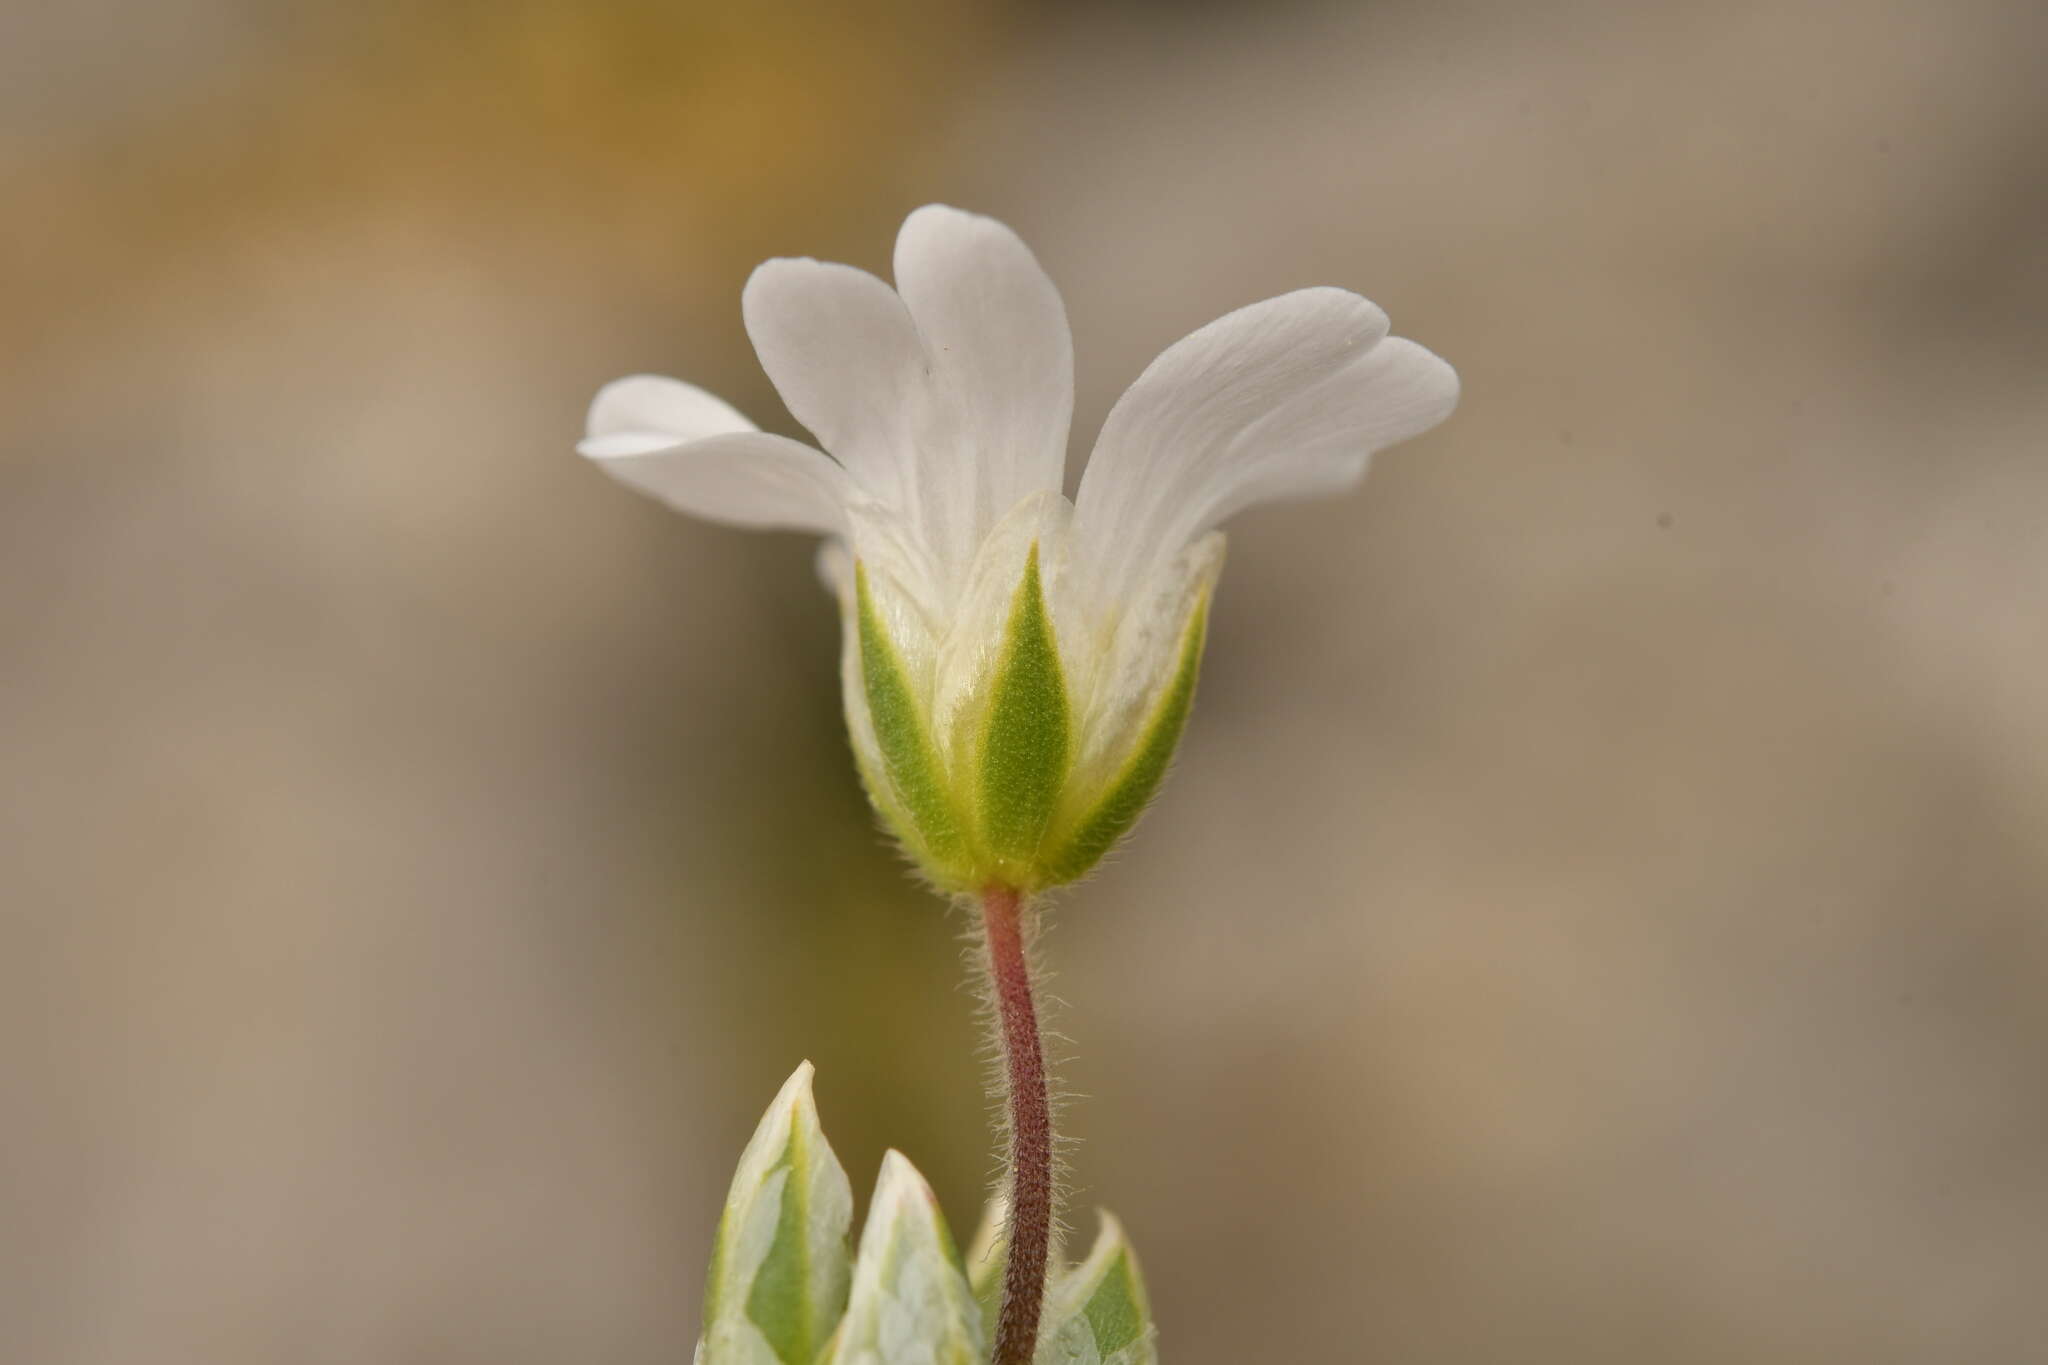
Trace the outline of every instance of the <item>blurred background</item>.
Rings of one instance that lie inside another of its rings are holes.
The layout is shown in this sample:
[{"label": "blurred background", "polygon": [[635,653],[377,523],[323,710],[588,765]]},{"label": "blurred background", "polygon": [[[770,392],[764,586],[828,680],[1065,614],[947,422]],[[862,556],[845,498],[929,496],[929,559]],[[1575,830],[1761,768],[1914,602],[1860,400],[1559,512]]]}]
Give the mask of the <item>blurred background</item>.
[{"label": "blurred background", "polygon": [[838,728],[835,621],[804,540],[692,524],[615,486],[570,453],[594,388],[634,369],[686,375],[791,431],[742,334],[738,291],[758,259],[807,253],[884,270],[896,222],[930,199],[992,212],[1018,228],[1065,290],[1080,354],[1076,460],[1119,389],[1165,344],[1229,308],[1309,283],[1358,288],[1463,371],[1465,407],[1341,501],[1257,512],[1234,525],[1200,705],[1175,779],[1127,852],[1055,913],[1081,1235],[1112,1205],[1145,1255],[1169,1361],[2027,1362],[2048,1353],[2048,380],[2048,12],[2032,0],[1613,3],[471,3],[0,0],[0,1358],[65,1365],[686,1360],[714,1218],[742,1141],[796,1060],[816,1060],[825,1121],[863,1197],[890,1144],[927,1171],[965,1236],[992,1164],[955,919],[906,880],[865,813]]}]

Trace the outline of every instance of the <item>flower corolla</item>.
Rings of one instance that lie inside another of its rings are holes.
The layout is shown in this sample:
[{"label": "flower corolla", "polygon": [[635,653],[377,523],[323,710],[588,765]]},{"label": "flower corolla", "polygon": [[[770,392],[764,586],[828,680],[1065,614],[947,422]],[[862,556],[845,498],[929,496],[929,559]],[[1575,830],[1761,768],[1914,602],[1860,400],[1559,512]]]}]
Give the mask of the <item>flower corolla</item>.
[{"label": "flower corolla", "polygon": [[771,259],[754,272],[742,295],[744,322],[770,380],[821,449],[763,431],[724,401],[678,380],[636,375],[606,386],[593,402],[580,451],[621,481],[684,511],[726,523],[824,535],[821,567],[842,608],[845,712],[858,769],[877,812],[928,876],[945,888],[1037,890],[1081,877],[1128,831],[1158,787],[1189,717],[1211,594],[1223,558],[1222,520],[1254,504],[1337,493],[1357,483],[1375,451],[1431,428],[1455,407],[1459,384],[1453,368],[1418,344],[1392,336],[1383,310],[1343,288],[1306,288],[1231,312],[1166,349],[1111,408],[1071,501],[1062,493],[1073,396],[1073,346],[1060,293],[1016,234],[988,218],[933,204],[910,214],[895,243],[893,287],[864,270],[807,259]]}]

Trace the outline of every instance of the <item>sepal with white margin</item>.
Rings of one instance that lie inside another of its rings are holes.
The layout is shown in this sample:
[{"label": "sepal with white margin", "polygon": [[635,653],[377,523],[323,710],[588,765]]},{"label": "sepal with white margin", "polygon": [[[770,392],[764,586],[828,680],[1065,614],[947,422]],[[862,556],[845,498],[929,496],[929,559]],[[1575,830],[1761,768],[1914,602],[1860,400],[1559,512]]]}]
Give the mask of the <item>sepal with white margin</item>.
[{"label": "sepal with white margin", "polygon": [[821,1129],[812,1092],[813,1067],[806,1061],[788,1079],[761,1121],[742,1156],[717,1231],[706,1288],[704,1332],[695,1355],[698,1365],[812,1365],[842,1314],[848,1298],[852,1202],[849,1182]]},{"label": "sepal with white margin", "polygon": [[[1034,1365],[1157,1365],[1157,1334],[1138,1261],[1120,1222],[1105,1210],[1100,1215],[1100,1230],[1092,1250],[1080,1264],[1055,1268],[1046,1295]],[[1000,1194],[991,1200],[967,1257],[970,1285],[981,1307],[986,1330],[992,1332],[1000,1304],[1006,1249],[1002,1234],[1007,1205]]]},{"label": "sepal with white margin", "polygon": [[886,1153],[863,1233],[847,1310],[819,1365],[982,1365],[986,1350],[980,1311],[972,1294],[957,1251],[932,1191],[910,1162],[896,1151]]},{"label": "sepal with white margin", "polygon": [[1156,1330],[1152,1322],[1149,1301],[1135,1255],[1120,1223],[1110,1213],[1102,1212],[1099,1236],[1087,1258],[1058,1277],[1048,1291],[1034,1365],[1157,1365]]}]

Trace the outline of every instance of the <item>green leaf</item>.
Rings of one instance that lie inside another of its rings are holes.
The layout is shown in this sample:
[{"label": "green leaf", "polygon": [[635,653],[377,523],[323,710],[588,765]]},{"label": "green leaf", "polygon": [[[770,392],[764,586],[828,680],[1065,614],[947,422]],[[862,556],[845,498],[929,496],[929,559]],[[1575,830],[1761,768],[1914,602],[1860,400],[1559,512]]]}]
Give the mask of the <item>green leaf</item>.
[{"label": "green leaf", "polygon": [[1205,591],[1193,606],[1184,630],[1177,669],[1158,701],[1130,757],[1089,808],[1053,841],[1043,861],[1043,878],[1048,885],[1076,880],[1090,870],[1136,822],[1165,776],[1191,713],[1206,635],[1209,596]]},{"label": "green leaf", "polygon": [[884,804],[885,815],[900,814],[910,827],[896,831],[929,868],[957,863],[963,842],[953,803],[927,729],[924,712],[909,682],[904,667],[872,600],[864,567],[856,563],[855,576],[861,670],[868,708],[888,779],[899,809]]},{"label": "green leaf", "polygon": [[1152,1324],[1149,1302],[1135,1255],[1119,1222],[1104,1212],[1099,1237],[1085,1262],[1062,1275],[1049,1293],[1035,1365],[1157,1365],[1156,1332]]},{"label": "green leaf", "polygon": [[811,1365],[843,1311],[848,1295],[852,1202],[849,1182],[819,1126],[812,1090],[813,1068],[805,1061],[782,1087],[743,1153],[718,1229],[706,1288],[705,1329],[697,1356],[702,1365]]},{"label": "green leaf", "polygon": [[1071,720],[1063,672],[1041,582],[1038,545],[1034,542],[1027,558],[1023,580],[1015,596],[1000,660],[991,678],[991,701],[980,750],[979,801],[981,835],[989,855],[1023,870],[1036,867],[1039,846],[1059,797],[1069,766]]},{"label": "green leaf", "polygon": [[931,1190],[908,1160],[893,1150],[886,1154],[861,1241],[846,1313],[820,1365],[894,1365],[911,1360],[936,1365],[983,1365],[985,1349],[981,1318],[953,1242]]}]

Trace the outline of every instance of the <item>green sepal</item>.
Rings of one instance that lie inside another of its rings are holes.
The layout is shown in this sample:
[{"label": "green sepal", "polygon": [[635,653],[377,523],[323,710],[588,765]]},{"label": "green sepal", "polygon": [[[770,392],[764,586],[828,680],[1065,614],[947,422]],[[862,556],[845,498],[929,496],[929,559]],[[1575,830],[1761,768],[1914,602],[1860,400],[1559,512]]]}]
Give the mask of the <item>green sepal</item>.
[{"label": "green sepal", "polygon": [[1155,705],[1135,748],[1099,796],[1080,814],[1048,840],[1041,864],[1042,884],[1062,884],[1085,875],[1136,822],[1164,778],[1191,714],[1206,635],[1209,595],[1205,590],[1190,610],[1174,674]]},{"label": "green sepal", "polygon": [[986,1357],[981,1317],[949,1230],[928,1185],[906,1158],[893,1150],[885,1156],[862,1236],[846,1312],[818,1365],[887,1365],[907,1358],[936,1365],[981,1365]]},{"label": "green sepal", "polygon": [[999,660],[989,679],[989,709],[980,740],[976,779],[981,842],[999,874],[1012,884],[1028,884],[1037,866],[1039,847],[1063,789],[1070,761],[1071,719],[1065,680],[1041,579],[1038,544],[1033,542],[1013,604]]},{"label": "green sepal", "polygon": [[861,672],[869,712],[887,779],[888,797],[877,791],[879,784],[869,775],[869,787],[885,817],[903,826],[894,830],[921,864],[936,872],[959,865],[963,848],[962,832],[937,754],[926,727],[924,709],[912,689],[902,662],[874,603],[863,565],[855,564],[856,606]]},{"label": "green sepal", "polygon": [[812,1089],[813,1067],[805,1061],[782,1087],[743,1153],[718,1228],[705,1292],[705,1330],[696,1355],[701,1365],[811,1365],[843,1312],[848,1297],[852,1203],[849,1181],[820,1129]]},{"label": "green sepal", "polygon": [[1147,1295],[1137,1259],[1119,1222],[1104,1212],[1098,1238],[1086,1260],[1062,1275],[1048,1293],[1034,1365],[1157,1365],[1156,1336]]}]

